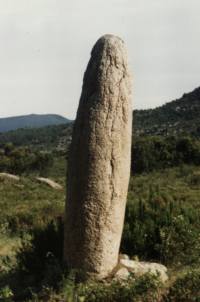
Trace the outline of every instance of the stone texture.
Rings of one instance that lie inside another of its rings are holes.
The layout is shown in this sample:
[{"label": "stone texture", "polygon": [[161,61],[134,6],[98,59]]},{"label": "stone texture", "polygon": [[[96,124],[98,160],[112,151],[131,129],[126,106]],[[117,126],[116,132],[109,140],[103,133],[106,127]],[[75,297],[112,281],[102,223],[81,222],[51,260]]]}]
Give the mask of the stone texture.
[{"label": "stone texture", "polygon": [[73,131],[71,147],[69,152],[68,169],[67,196],[65,222],[64,261],[71,267],[82,271],[84,277],[94,277],[98,279],[104,278],[111,272],[118,262],[118,256],[123,224],[130,170],[132,123],[131,88],[131,77],[128,69],[127,56],[124,43],[120,38],[110,35],[105,35],[98,40],[93,49],[84,77],[81,97]]},{"label": "stone texture", "polygon": [[116,272],[113,279],[118,280],[126,280],[130,277],[130,273],[128,269],[125,267],[120,267]]},{"label": "stone texture", "polygon": [[120,259],[127,259],[128,261],[129,257],[127,254],[119,254],[119,257],[118,258],[120,262]]},{"label": "stone texture", "polygon": [[2,173],[4,172],[0,173],[0,179],[8,179],[16,181],[19,181],[20,179],[20,177],[19,176],[7,173]]},{"label": "stone texture", "polygon": [[40,177],[36,177],[36,178],[39,182],[47,184],[48,186],[54,189],[58,190],[62,190],[63,188],[61,185],[52,180],[48,178]]},{"label": "stone texture", "polygon": [[150,273],[154,275],[159,275],[160,279],[163,283],[167,281],[168,279],[167,272],[167,268],[163,265],[158,263],[148,262],[141,262],[132,260],[124,259],[120,259],[118,264],[114,270],[113,273],[115,275],[123,268],[125,268],[130,272],[134,273],[136,276],[140,276],[146,273]]}]

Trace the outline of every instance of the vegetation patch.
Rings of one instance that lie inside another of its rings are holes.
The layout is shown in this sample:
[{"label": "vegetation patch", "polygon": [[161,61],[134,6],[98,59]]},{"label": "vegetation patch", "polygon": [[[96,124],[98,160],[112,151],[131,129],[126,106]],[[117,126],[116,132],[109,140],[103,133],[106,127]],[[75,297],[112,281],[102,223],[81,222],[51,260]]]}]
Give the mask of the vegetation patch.
[{"label": "vegetation patch", "polygon": [[[145,153],[141,153],[141,159],[150,163],[131,177],[130,181],[124,230],[121,247],[121,251],[136,259],[160,262],[167,265],[169,272],[169,283],[164,286],[159,283],[156,277],[148,275],[135,280],[134,275],[123,284],[116,281],[111,283],[93,282],[86,284],[77,284],[74,272],[66,271],[62,263],[63,239],[63,218],[65,199],[65,190],[55,190],[45,185],[38,183],[35,177],[42,174],[61,184],[65,189],[66,161],[66,153],[51,150],[54,159],[45,172],[31,167],[23,172],[18,171],[21,175],[18,183],[6,178],[0,181],[0,280],[0,301],[53,301],[72,301],[101,301],[153,301],[158,302],[199,301],[199,269],[200,240],[199,236],[200,222],[200,193],[199,182],[200,168],[197,161],[198,157],[198,141],[193,145],[193,139],[186,140],[185,149],[170,153],[171,147],[176,146],[182,139],[161,138],[156,138],[151,141],[144,138],[137,145],[138,158],[143,144]],[[7,156],[9,161],[23,159],[14,155],[23,152],[37,154],[37,150],[4,145],[3,157]],[[168,154],[173,161],[167,166],[164,154]],[[175,155],[184,154],[179,162],[175,162]],[[7,155],[5,155],[5,150],[8,146]],[[149,149],[148,144],[155,147]],[[151,164],[152,168],[145,168]],[[155,148],[161,151],[156,153]],[[150,158],[149,152],[153,154]]]}]

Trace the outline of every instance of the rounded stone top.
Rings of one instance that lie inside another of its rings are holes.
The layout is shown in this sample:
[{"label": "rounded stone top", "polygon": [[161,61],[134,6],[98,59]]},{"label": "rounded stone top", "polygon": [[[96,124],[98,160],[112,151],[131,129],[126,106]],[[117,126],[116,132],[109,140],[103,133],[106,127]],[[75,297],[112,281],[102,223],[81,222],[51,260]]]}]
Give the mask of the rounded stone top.
[{"label": "rounded stone top", "polygon": [[102,63],[104,66],[105,61],[108,60],[113,63],[117,68],[122,67],[122,69],[127,68],[127,53],[124,41],[119,37],[114,35],[108,34],[106,34],[99,38],[95,44],[92,50],[91,55],[91,63],[95,62],[95,65],[102,66]]},{"label": "rounded stone top", "polygon": [[[83,91],[84,97],[81,96],[82,99],[86,100],[92,95],[97,94],[101,95],[107,86],[108,91],[112,91],[112,93],[117,93],[119,84],[124,77],[124,85],[130,86],[129,80],[130,76],[128,65],[128,61],[127,52],[124,41],[120,37],[110,34],[106,34],[99,38],[95,44],[91,52],[91,56],[84,76],[83,83]],[[127,91],[129,90],[127,87]]]},{"label": "rounded stone top", "polygon": [[106,34],[104,35],[97,40],[97,43],[101,41],[101,42],[113,44],[111,43],[123,43],[124,45],[124,41],[119,37],[115,35],[111,34]]},{"label": "rounded stone top", "polygon": [[124,50],[124,42],[120,37],[110,34],[106,34],[104,35],[98,39],[94,46],[92,50],[92,54],[102,51],[104,49],[111,49],[112,51],[116,50],[114,51]]}]

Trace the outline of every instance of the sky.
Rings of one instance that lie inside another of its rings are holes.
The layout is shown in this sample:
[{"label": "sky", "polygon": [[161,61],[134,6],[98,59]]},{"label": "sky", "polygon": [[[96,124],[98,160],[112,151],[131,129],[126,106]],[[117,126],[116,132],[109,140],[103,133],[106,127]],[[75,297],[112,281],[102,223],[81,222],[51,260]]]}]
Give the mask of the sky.
[{"label": "sky", "polygon": [[71,119],[75,118],[81,91],[83,74],[87,65],[92,47],[98,38],[107,33],[118,35],[125,41],[128,51],[130,66],[133,76],[133,109],[153,108],[180,97],[186,92],[189,92],[200,86],[200,16],[200,0],[70,0],[0,0],[0,38],[1,42],[0,53],[0,117],[36,113],[40,114],[47,113],[53,113],[60,114]]}]

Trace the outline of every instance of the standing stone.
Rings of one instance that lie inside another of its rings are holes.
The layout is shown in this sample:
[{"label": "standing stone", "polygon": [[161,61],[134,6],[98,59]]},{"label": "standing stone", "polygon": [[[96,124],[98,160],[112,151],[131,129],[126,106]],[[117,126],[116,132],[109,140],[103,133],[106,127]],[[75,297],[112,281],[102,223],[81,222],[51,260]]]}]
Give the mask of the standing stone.
[{"label": "standing stone", "polygon": [[123,225],[130,171],[132,124],[131,87],[131,77],[128,69],[127,56],[124,43],[120,38],[112,35],[105,35],[98,40],[93,49],[84,77],[81,97],[74,127],[71,146],[69,154],[68,168],[67,195],[65,223],[64,261],[72,268],[80,270],[85,278],[92,277],[99,279],[106,277],[113,269],[117,263]]}]

